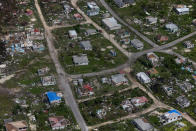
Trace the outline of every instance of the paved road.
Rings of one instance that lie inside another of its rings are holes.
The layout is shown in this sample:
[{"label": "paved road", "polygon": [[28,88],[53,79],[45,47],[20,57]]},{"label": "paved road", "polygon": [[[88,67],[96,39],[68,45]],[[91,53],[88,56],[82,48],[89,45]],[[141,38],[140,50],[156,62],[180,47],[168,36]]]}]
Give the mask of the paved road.
[{"label": "paved road", "polygon": [[112,14],[112,16],[116,18],[119,22],[127,27],[133,32],[141,38],[148,43],[153,47],[158,47],[158,45],[157,44],[153,42],[141,33],[128,24],[115,13],[108,5],[105,1],[106,0],[100,0],[100,1],[105,8]]},{"label": "paved road", "polygon": [[79,0],[71,0],[72,6],[85,18],[87,22],[93,25],[97,30],[101,30],[102,31],[102,35],[107,39],[119,50],[126,56],[128,57],[131,56],[132,53],[129,52],[122,48],[119,43],[115,40],[101,27],[96,23],[95,22],[90,19],[92,18],[90,18],[78,7],[77,2]]},{"label": "paved road", "polygon": [[58,76],[58,78],[57,80],[59,88],[63,91],[65,100],[67,104],[71,109],[77,122],[82,130],[83,131],[88,131],[87,125],[86,124],[80,112],[77,104],[71,90],[68,79],[68,74],[65,73],[63,68],[60,63],[58,59],[58,54],[53,44],[53,37],[49,29],[49,28],[46,23],[43,16],[39,5],[37,0],[35,0],[35,5],[41,20],[44,26],[46,34],[45,32],[45,34],[49,50],[50,55],[55,65]]}]

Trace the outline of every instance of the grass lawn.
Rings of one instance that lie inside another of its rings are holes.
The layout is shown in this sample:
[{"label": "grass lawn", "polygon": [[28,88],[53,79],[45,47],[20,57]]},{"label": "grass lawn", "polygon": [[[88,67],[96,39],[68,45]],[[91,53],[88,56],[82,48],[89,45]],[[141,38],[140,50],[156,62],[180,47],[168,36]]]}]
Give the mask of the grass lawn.
[{"label": "grass lawn", "polygon": [[[124,111],[121,107],[120,105],[122,101],[128,99],[128,98],[132,98],[138,96],[146,96],[150,101],[142,107],[138,108],[135,112],[140,111],[150,106],[151,103],[152,105],[152,100],[142,91],[138,88],[131,90],[118,94],[120,93],[115,93],[115,94],[111,96],[105,97],[96,98],[96,99],[84,102],[79,104],[80,109],[82,114],[88,125],[92,125],[104,122],[109,120],[113,120],[118,118],[121,117],[128,115],[129,113]],[[109,110],[106,115],[103,119],[99,119],[96,115],[96,111],[99,109],[103,109],[103,107],[105,107]]]},{"label": "grass lawn", "polygon": [[103,126],[99,127],[98,129],[101,131],[115,131],[113,130],[117,131],[115,130],[122,131],[138,131],[134,128],[136,127],[132,124],[131,125],[131,120],[127,120],[125,121],[121,121],[116,123],[110,124]]},{"label": "grass lawn", "polygon": [[[174,51],[182,55],[183,56],[188,58],[194,61],[196,61],[196,41],[195,36],[194,36],[190,38],[176,45],[175,47],[177,47],[177,49],[174,49]],[[182,44],[186,41],[187,41],[187,40],[193,42],[191,43],[195,45],[195,47],[191,49],[190,48],[190,52],[185,52],[185,48],[186,49],[184,45]]]},{"label": "grass lawn", "polygon": [[[64,68],[67,73],[72,74],[95,72],[107,69],[112,68],[125,63],[127,59],[122,53],[118,50],[107,40],[100,34],[98,34],[91,36],[85,36],[84,33],[86,29],[93,28],[92,25],[84,25],[80,26],[76,26],[72,28],[63,28],[52,31],[55,36],[57,45],[56,46],[59,51],[59,57],[60,61]],[[82,40],[88,40],[90,41],[93,48],[93,51],[86,51],[81,48],[79,44],[80,40],[70,40],[68,36],[68,30],[72,30],[75,29]],[[74,66],[73,62],[72,61],[72,56],[74,55],[78,55],[80,54],[87,54],[88,60],[89,60],[89,64],[85,66]],[[110,50],[114,50],[117,54],[117,56],[111,56],[110,51]],[[72,43],[74,47],[70,47],[70,43]]]},{"label": "grass lawn", "polygon": [[[93,96],[99,96],[109,93],[114,93],[119,90],[130,87],[132,83],[129,80],[129,85],[123,85],[117,86],[111,83],[112,84],[103,84],[101,80],[101,78],[105,77],[110,78],[112,77],[110,76],[115,74],[108,74],[110,75],[99,76],[87,78],[83,78],[84,82],[84,85],[91,83],[93,88],[94,94]],[[78,87],[76,86],[74,86],[72,82],[71,84],[72,88],[72,90],[77,93],[75,93],[75,97],[79,99],[90,97],[91,96],[84,96],[82,97],[78,96],[76,88]]]},{"label": "grass lawn", "polygon": [[[106,0],[112,9],[122,18],[130,24],[135,28],[141,32],[145,34],[145,32],[149,32],[150,33],[147,37],[161,45],[163,43],[158,42],[153,38],[157,37],[155,36],[160,34],[169,36],[169,41],[166,42],[172,41],[176,39],[192,32],[195,31],[195,26],[191,25],[192,21],[195,17],[194,11],[190,11],[189,15],[177,15],[172,9],[172,5],[177,4],[193,5],[193,10],[196,5],[194,2],[186,0],[187,1],[169,0],[170,1],[162,0],[161,2],[157,2],[156,0],[149,1],[147,0],[136,2],[136,5],[131,6],[124,8],[118,8],[114,2],[113,0]],[[145,26],[146,22],[145,16],[149,16],[144,12],[147,11],[150,15],[158,18],[159,19],[165,19],[165,22],[163,23],[158,22],[156,25]],[[167,31],[164,27],[165,24],[171,22],[172,22],[178,26],[180,30],[180,34],[179,35],[173,34]],[[142,24],[136,24],[133,22],[134,18],[141,20]]]}]

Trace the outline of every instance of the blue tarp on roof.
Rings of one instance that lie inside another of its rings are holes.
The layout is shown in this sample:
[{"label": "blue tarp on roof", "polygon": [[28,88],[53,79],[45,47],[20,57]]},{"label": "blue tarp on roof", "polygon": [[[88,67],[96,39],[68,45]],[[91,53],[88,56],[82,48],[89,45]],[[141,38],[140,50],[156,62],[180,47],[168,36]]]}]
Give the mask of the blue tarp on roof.
[{"label": "blue tarp on roof", "polygon": [[57,96],[56,92],[47,92],[46,94],[48,98],[50,103],[54,101],[62,100],[61,99],[61,97]]},{"label": "blue tarp on roof", "polygon": [[170,113],[175,113],[179,115],[181,115],[181,113],[180,113],[176,110],[171,110],[167,112]]}]

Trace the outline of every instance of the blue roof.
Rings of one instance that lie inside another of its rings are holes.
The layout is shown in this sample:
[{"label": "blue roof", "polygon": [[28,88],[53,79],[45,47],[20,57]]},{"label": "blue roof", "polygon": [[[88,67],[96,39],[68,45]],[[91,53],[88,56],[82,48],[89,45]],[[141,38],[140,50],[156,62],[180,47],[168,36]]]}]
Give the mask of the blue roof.
[{"label": "blue roof", "polygon": [[181,115],[181,113],[180,113],[176,110],[171,110],[167,112],[170,113],[175,113],[179,115]]},{"label": "blue roof", "polygon": [[57,96],[56,92],[47,92],[46,94],[49,100],[49,102],[56,101],[57,100],[61,100],[61,97]]}]

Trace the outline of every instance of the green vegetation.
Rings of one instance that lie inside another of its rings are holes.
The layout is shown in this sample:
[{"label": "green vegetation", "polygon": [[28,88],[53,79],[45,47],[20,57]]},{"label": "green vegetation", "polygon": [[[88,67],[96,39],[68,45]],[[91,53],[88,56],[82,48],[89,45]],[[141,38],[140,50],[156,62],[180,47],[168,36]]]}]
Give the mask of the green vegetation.
[{"label": "green vegetation", "polygon": [[[142,33],[149,32],[149,33],[148,37],[155,42],[159,43],[157,44],[163,44],[161,43],[156,41],[155,38],[158,34],[169,36],[169,41],[172,41],[191,32],[195,31],[195,27],[191,25],[192,21],[195,17],[195,13],[194,15],[196,5],[194,2],[187,0],[183,1],[175,0],[163,0],[160,2],[155,1],[157,0],[150,0],[152,1],[146,0],[136,2],[136,5],[132,5],[128,7],[124,8],[118,8],[114,2],[113,0],[106,0],[112,9],[122,18]],[[174,11],[172,9],[175,4],[181,4],[190,5],[194,6],[191,9],[190,14],[186,15],[179,15]],[[176,35],[169,32],[165,30],[164,24],[171,22],[177,25],[180,29],[180,34]],[[147,12],[152,16],[156,17],[159,19],[163,19],[166,21],[162,23],[158,21],[159,22],[155,25],[146,26],[145,27],[146,21],[145,17],[148,16],[146,12]],[[135,18],[141,20],[142,24],[137,24],[133,23],[133,22]]]},{"label": "green vegetation", "polygon": [[[59,51],[59,57],[60,61],[64,68],[67,73],[73,74],[82,73],[95,72],[115,67],[122,64],[126,62],[127,58],[118,50],[107,40],[100,34],[99,33],[95,35],[89,36],[85,36],[84,34],[86,29],[93,29],[92,25],[81,25],[83,26],[77,25],[79,26],[75,26],[72,28],[63,28],[52,31],[57,41],[56,42],[56,47]],[[93,50],[91,51],[85,51],[81,48],[79,44],[80,40],[71,40],[68,35],[68,31],[72,29],[72,31],[74,29],[78,32],[78,37],[81,37],[83,41],[84,40],[89,40],[91,43]],[[74,55],[78,55],[81,54],[87,54],[88,60],[89,60],[89,64],[85,66],[75,66],[72,61],[72,56]],[[110,54],[110,50],[114,50],[117,54],[117,56],[113,56]]]},{"label": "green vegetation", "polygon": [[[135,112],[141,111],[142,110],[148,107],[152,104],[152,100],[142,91],[138,88],[135,88],[135,89],[120,93],[116,93],[111,96],[105,97],[100,97],[93,100],[90,100],[79,104],[80,109],[82,114],[88,125],[92,125],[96,124],[110,120],[112,120],[128,115],[129,113],[123,110],[120,105],[122,101],[127,99],[130,98],[141,96],[145,96],[148,98],[149,102],[143,106],[136,109]],[[96,115],[96,111],[100,109],[103,109],[104,107],[106,108],[106,112],[107,112],[106,116],[102,119],[99,119]]]}]

